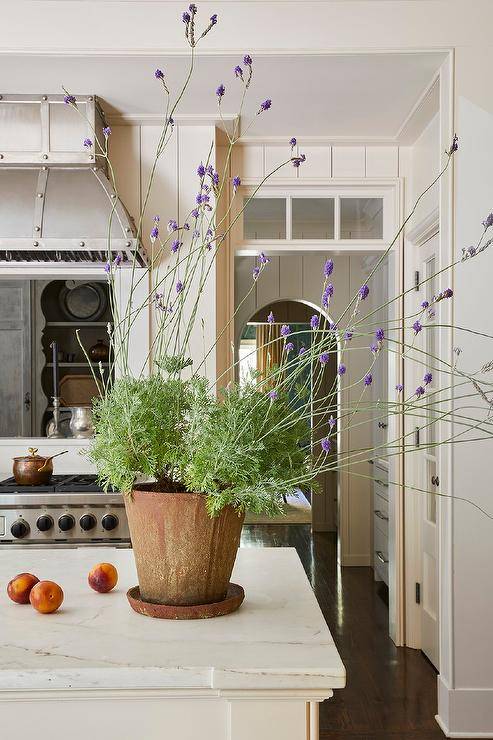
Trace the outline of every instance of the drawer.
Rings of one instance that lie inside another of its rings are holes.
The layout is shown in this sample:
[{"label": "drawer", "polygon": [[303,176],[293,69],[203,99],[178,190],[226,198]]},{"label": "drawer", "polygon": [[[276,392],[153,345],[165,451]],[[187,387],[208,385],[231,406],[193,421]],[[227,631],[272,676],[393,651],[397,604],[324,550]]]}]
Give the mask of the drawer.
[{"label": "drawer", "polygon": [[375,468],[374,471],[374,478],[373,487],[374,495],[379,496],[384,499],[388,502],[389,494],[388,473],[386,478],[379,477],[381,472],[379,469]]},{"label": "drawer", "polygon": [[388,546],[388,538],[379,529],[375,529],[374,534],[374,568],[378,573],[384,582],[388,585],[388,563],[389,559]]},{"label": "drawer", "polygon": [[373,504],[374,526],[380,529],[388,538],[389,516],[389,507],[388,500],[374,491]]}]

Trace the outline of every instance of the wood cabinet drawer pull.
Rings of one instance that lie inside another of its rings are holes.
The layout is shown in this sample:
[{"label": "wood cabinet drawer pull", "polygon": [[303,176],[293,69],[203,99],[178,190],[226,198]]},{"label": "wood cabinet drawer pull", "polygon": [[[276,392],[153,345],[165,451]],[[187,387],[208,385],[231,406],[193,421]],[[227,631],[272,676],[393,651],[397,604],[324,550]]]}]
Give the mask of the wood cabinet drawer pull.
[{"label": "wood cabinet drawer pull", "polygon": [[389,521],[389,517],[381,512],[381,511],[377,509],[378,510],[374,510],[374,514],[379,518],[385,521]]},{"label": "wood cabinet drawer pull", "polygon": [[378,559],[384,564],[388,564],[389,560],[385,558],[384,554],[383,552],[378,550],[375,553]]},{"label": "wood cabinet drawer pull", "polygon": [[380,479],[374,479],[375,483],[382,485],[384,487],[388,488],[389,486],[389,484]]}]

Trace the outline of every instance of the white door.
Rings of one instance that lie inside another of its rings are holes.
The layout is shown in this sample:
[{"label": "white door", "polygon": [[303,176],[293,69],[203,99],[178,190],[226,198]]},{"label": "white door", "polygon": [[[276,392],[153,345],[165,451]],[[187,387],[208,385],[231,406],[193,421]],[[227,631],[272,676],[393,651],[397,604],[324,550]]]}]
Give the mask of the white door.
[{"label": "white door", "polygon": [[[425,328],[421,333],[415,347],[427,353],[426,357],[414,354],[416,388],[420,385],[425,387],[423,410],[421,417],[416,422],[419,427],[419,445],[422,449],[418,454],[419,465],[418,484],[419,488],[427,493],[416,493],[421,499],[421,571],[420,593],[421,613],[421,643],[422,649],[434,666],[439,670],[439,595],[438,572],[439,568],[438,553],[438,522],[437,511],[439,498],[435,495],[439,487],[439,446],[434,446],[437,433],[435,427],[433,409],[427,408],[431,395],[437,392],[439,380],[437,370],[437,362],[431,358],[436,357],[438,348],[437,330],[432,327],[439,319],[440,303],[432,305],[432,298],[438,291],[437,278],[433,277],[438,269],[438,254],[439,240],[437,235],[418,248],[420,281],[419,302],[429,301],[431,314],[427,312],[423,321]],[[424,378],[426,373],[431,373],[433,379],[426,385]]]}]

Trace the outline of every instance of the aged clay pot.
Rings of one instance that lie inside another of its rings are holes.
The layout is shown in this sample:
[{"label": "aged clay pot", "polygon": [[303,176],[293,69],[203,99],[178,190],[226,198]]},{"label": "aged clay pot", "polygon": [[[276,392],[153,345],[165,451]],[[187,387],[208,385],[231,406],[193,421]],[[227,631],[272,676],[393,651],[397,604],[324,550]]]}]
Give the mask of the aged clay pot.
[{"label": "aged clay pot", "polygon": [[147,490],[134,490],[130,496],[124,498],[142,599],[151,603],[182,606],[214,603],[225,599],[239,544],[244,515],[240,515],[230,506],[224,508],[217,517],[211,518],[206,511],[206,498],[205,494],[182,492],[172,493]]}]

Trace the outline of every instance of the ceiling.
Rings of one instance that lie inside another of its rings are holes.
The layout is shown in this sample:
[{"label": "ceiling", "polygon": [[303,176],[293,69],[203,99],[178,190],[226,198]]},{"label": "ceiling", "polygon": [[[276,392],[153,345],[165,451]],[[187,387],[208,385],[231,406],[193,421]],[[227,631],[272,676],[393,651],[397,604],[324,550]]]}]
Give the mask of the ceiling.
[{"label": "ceiling", "polygon": [[[445,54],[440,52],[412,53],[261,55],[254,59],[255,74],[242,117],[242,130],[250,135],[267,136],[346,137],[350,139],[394,139],[435,77]],[[62,85],[75,94],[95,94],[102,99],[105,113],[148,116],[162,112],[163,100],[159,83],[153,76],[157,66],[164,71],[171,90],[175,94],[187,73],[188,59],[182,56],[60,56],[19,54],[2,56],[0,72],[0,92],[4,94],[60,93]],[[197,56],[191,85],[178,110],[182,114],[217,114],[216,92],[217,84],[224,83],[226,91],[221,108],[227,114],[237,113],[241,87],[232,70],[243,57],[240,52],[238,56],[224,55]],[[256,117],[259,104],[267,98],[272,98],[272,109]]]}]

